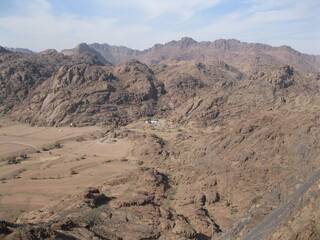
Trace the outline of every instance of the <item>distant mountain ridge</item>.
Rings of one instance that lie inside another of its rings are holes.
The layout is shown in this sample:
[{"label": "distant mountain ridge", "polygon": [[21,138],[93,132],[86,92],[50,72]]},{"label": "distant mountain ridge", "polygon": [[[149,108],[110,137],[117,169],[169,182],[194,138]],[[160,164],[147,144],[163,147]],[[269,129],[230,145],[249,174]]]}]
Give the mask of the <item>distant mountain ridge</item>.
[{"label": "distant mountain ridge", "polygon": [[96,55],[99,61],[104,64],[110,64],[108,60],[102,56],[101,56],[100,52],[97,51],[93,48],[92,48],[85,43],[79,43],[75,48],[68,50],[64,50],[61,52],[65,55],[71,55],[80,54],[86,52],[90,52]]},{"label": "distant mountain ridge", "polygon": [[18,52],[28,54],[34,55],[37,54],[37,53],[29,49],[25,48],[13,48],[5,47],[5,49],[10,51],[13,52]]},{"label": "distant mountain ridge", "polygon": [[[211,59],[218,59],[229,63],[237,67],[248,67],[248,65],[256,67],[274,64],[289,64],[298,69],[306,69],[312,71],[320,71],[320,56],[314,55],[303,54],[288,46],[273,47],[267,44],[242,42],[235,39],[219,39],[212,42],[208,41],[198,42],[191,38],[185,37],[178,41],[173,40],[165,44],[156,44],[152,47],[142,51],[132,49],[122,46],[112,46],[108,44],[101,44],[97,43],[89,44],[82,43],[72,49],[60,51],[66,55],[81,53],[87,51],[94,53],[98,56],[98,59],[117,65],[121,64],[132,59],[136,59],[147,64],[156,64],[163,61],[170,61],[193,60],[201,61]],[[244,62],[246,66],[243,66]]]},{"label": "distant mountain ridge", "polygon": [[[184,37],[177,41],[173,40],[164,44],[157,44],[145,50],[137,50],[129,48],[125,46],[115,46],[104,43],[91,43],[93,44],[82,43],[78,44],[75,48],[62,50],[61,53],[68,56],[80,54],[86,52],[93,53],[102,64],[109,65],[119,65],[133,59],[136,59],[147,64],[156,64],[161,62],[170,61],[197,60],[195,61],[211,60],[213,59],[227,62],[236,67],[248,70],[248,68],[259,69],[267,64],[268,65],[288,64],[299,70],[304,70],[316,72],[320,72],[320,55],[303,54],[294,49],[289,46],[274,47],[266,44],[258,43],[250,43],[244,42],[234,39],[219,39],[212,42],[208,41],[202,41],[198,42],[188,37]],[[33,55],[46,53],[48,50],[37,53],[25,48],[12,48],[4,47],[7,51],[24,53]],[[50,52],[57,51],[50,48]]]}]

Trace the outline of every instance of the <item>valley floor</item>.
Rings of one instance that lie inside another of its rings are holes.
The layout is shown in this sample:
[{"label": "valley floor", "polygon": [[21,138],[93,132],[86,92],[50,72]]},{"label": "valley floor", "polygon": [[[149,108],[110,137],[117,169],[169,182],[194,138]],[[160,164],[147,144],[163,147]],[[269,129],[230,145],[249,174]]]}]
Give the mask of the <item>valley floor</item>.
[{"label": "valley floor", "polygon": [[15,123],[1,117],[0,122],[0,186],[0,219],[9,221],[13,221],[23,213],[39,208],[62,199],[67,196],[77,194],[87,187],[101,184],[101,179],[105,180],[133,169],[136,168],[133,164],[127,162],[125,158],[130,147],[130,143],[125,140],[117,140],[109,138],[100,138],[100,134],[105,130],[100,127],[87,127],[79,128],[65,127],[61,128],[47,127],[32,127],[26,124]]}]

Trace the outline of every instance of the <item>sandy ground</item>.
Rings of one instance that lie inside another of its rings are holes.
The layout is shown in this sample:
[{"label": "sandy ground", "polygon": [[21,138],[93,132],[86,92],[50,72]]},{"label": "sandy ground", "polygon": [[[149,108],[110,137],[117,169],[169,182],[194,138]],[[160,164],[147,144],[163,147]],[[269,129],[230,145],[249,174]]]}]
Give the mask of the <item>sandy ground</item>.
[{"label": "sandy ground", "polygon": [[[43,206],[51,202],[59,200],[66,196],[76,194],[82,191],[87,187],[100,185],[109,178],[134,169],[136,165],[122,160],[127,157],[130,146],[130,143],[122,139],[105,139],[100,138],[83,140],[79,141],[80,137],[103,131],[101,127],[68,128],[32,127],[28,125],[13,123],[6,119],[0,118],[0,206],[0,220],[14,221],[19,216],[23,213]],[[8,157],[13,156],[18,156],[23,153],[29,157],[16,164],[8,164]],[[43,151],[43,147],[57,142],[61,142],[61,148],[55,148],[48,151]]]}]

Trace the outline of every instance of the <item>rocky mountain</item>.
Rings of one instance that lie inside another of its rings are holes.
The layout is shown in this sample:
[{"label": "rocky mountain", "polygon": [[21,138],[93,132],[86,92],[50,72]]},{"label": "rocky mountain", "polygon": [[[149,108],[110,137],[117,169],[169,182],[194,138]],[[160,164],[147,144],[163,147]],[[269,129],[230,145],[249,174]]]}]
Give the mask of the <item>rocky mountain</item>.
[{"label": "rocky mountain", "polygon": [[[61,53],[51,50],[35,55],[15,53],[0,48],[0,113],[15,120],[41,126],[59,126],[72,124],[79,127],[89,125],[102,125],[108,128],[102,137],[125,139],[133,144],[129,154],[134,159],[138,159],[143,166],[127,174],[88,189],[76,196],[69,196],[61,201],[38,210],[23,214],[15,223],[0,222],[0,236],[6,239],[150,239],[172,240],[195,239],[319,239],[320,233],[320,185],[319,164],[320,149],[319,94],[320,88],[319,57],[301,54],[288,47],[276,48],[261,44],[248,44],[233,40],[219,40],[212,42],[196,42],[188,37],[143,51],[97,44],[80,44],[74,49]],[[153,126],[148,132],[131,127],[149,119],[161,119],[166,124]]]},{"label": "rocky mountain", "polygon": [[34,55],[37,54],[37,53],[31,50],[24,48],[10,48],[6,47],[7,50],[14,52],[18,52],[28,54]]},{"label": "rocky mountain", "polygon": [[75,55],[87,52],[93,53],[98,59],[101,63],[105,64],[109,64],[109,61],[103,57],[102,57],[100,53],[94,49],[89,47],[87,44],[83,43],[82,43],[78,45],[73,49],[60,51],[65,55],[69,56],[71,55]]},{"label": "rocky mountain", "polygon": [[30,97],[30,93],[37,87],[50,77],[61,67],[67,65],[71,65],[84,63],[87,65],[103,65],[98,60],[96,56],[90,53],[86,52],[82,54],[72,56],[68,56],[52,51],[45,52],[37,55],[33,55],[18,53],[13,53],[2,48],[0,59],[0,104],[1,104],[0,111],[2,114],[12,110],[12,108],[24,102],[26,97]]},{"label": "rocky mountain", "polygon": [[157,100],[164,91],[163,83],[155,79],[150,69],[145,65],[139,62],[132,60],[124,65],[114,68],[109,67],[91,66],[84,64],[75,64],[67,66],[63,66],[29,96],[21,106],[13,111],[10,115],[17,117],[20,121],[32,123],[39,125],[64,125],[72,123],[79,126],[84,125],[105,124],[124,125],[142,117],[153,116],[157,111]]},{"label": "rocky mountain", "polygon": [[[142,51],[132,49],[124,47],[111,46],[107,44],[100,44],[96,43],[88,45],[79,52],[87,51],[93,51],[97,52],[107,61],[116,65],[123,63],[133,58],[148,64],[156,64],[160,62],[167,61],[195,60],[200,61],[218,59],[222,61],[226,61],[236,67],[243,68],[246,72],[250,69],[256,69],[268,65],[289,64],[297,69],[301,70],[320,71],[320,56],[309,55],[300,53],[288,46],[274,47],[265,44],[241,42],[234,39],[221,39],[211,42],[197,42],[190,38],[185,37],[178,41],[172,41],[165,44],[157,44],[150,48]],[[62,53],[69,54],[73,52],[78,52],[79,45],[74,49],[62,51]]]},{"label": "rocky mountain", "polygon": [[89,45],[90,48],[93,49],[101,54],[101,56],[113,64],[116,65],[126,62],[132,59],[137,59],[138,55],[141,55],[141,51],[137,50],[135,50],[122,46],[111,46],[107,44],[104,44],[94,43]]}]

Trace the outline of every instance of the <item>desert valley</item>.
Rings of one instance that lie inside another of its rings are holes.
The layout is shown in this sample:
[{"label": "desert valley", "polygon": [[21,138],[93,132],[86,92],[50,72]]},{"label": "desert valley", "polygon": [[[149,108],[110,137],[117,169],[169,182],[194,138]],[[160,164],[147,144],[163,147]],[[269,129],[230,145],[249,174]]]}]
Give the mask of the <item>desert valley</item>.
[{"label": "desert valley", "polygon": [[303,54],[287,46],[275,47],[263,44],[221,39],[211,42],[198,42],[190,38],[182,38],[141,51],[105,44],[79,44],[74,48],[58,52],[52,49],[37,53],[17,51],[0,47],[0,239],[55,239],[152,240],[265,239],[318,240],[320,236],[320,56]]}]

